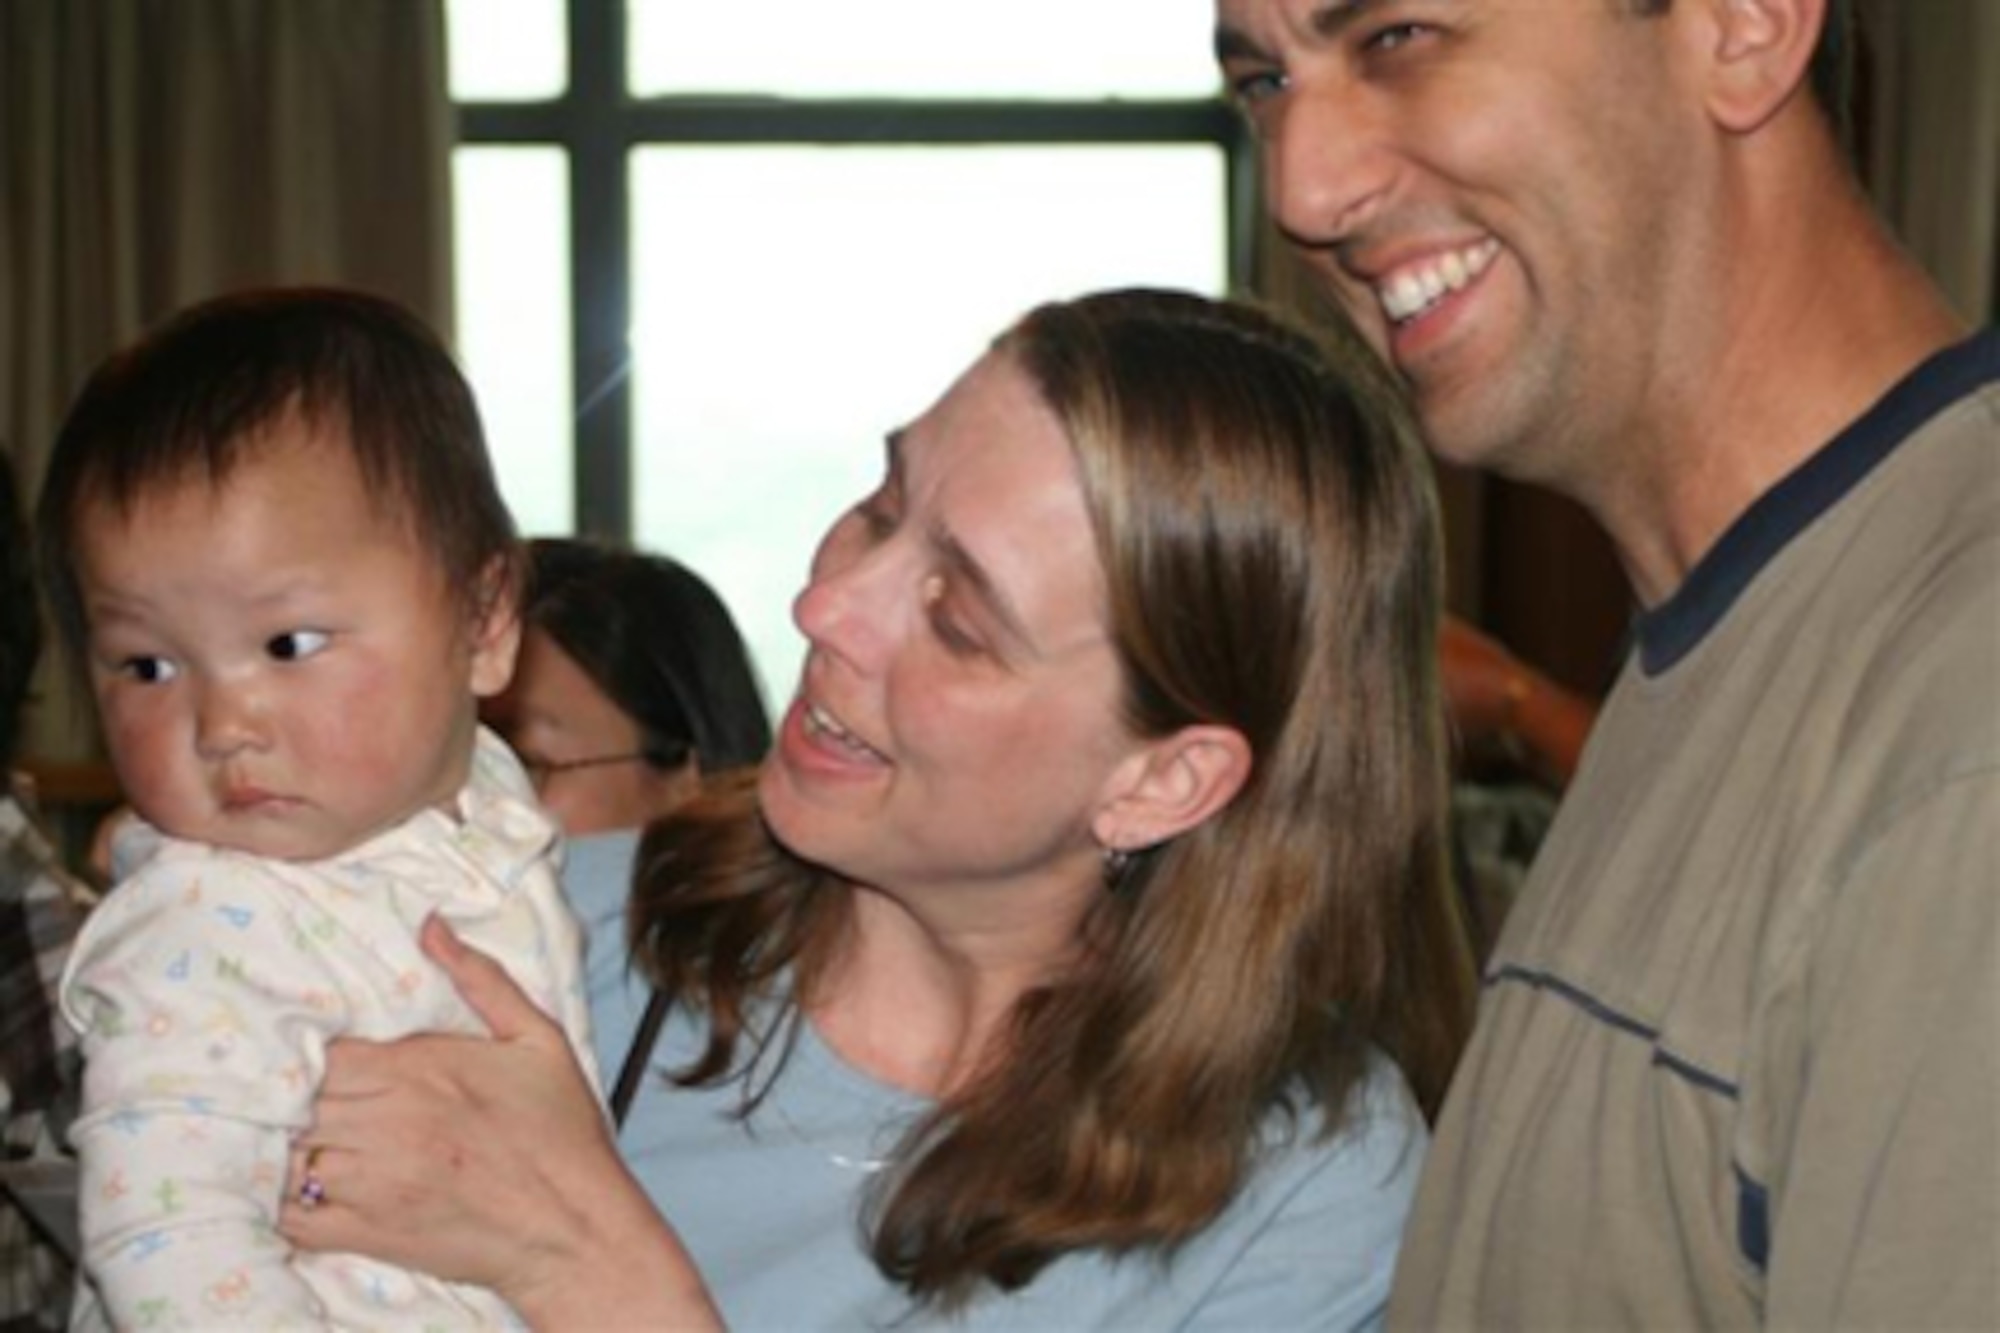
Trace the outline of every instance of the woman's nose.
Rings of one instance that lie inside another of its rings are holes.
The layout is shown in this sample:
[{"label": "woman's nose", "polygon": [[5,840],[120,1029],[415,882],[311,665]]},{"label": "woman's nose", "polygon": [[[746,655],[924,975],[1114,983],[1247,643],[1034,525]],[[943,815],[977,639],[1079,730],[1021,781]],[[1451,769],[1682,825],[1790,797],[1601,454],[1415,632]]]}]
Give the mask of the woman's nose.
[{"label": "woman's nose", "polygon": [[862,670],[879,664],[892,640],[897,586],[906,581],[905,561],[896,542],[870,541],[860,532],[844,531],[845,523],[832,530],[816,552],[807,584],[793,601],[793,621],[815,652],[837,656]]}]

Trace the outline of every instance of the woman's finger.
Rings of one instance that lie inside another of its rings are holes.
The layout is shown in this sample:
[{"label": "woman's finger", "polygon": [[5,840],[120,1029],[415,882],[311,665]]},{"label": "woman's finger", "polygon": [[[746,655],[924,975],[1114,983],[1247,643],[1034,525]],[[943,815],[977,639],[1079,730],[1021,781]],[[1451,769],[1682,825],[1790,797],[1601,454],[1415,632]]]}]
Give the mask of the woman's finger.
[{"label": "woman's finger", "polygon": [[460,995],[482,1020],[493,1035],[504,1040],[546,1035],[555,1025],[491,957],[463,943],[449,925],[434,913],[424,921],[419,938],[424,952],[445,972]]},{"label": "woman's finger", "polygon": [[354,1155],[301,1139],[290,1150],[287,1177],[280,1199],[279,1231],[294,1244],[317,1248],[341,1248],[340,1237],[354,1224],[348,1197],[360,1185],[360,1176],[349,1168],[358,1162]]}]

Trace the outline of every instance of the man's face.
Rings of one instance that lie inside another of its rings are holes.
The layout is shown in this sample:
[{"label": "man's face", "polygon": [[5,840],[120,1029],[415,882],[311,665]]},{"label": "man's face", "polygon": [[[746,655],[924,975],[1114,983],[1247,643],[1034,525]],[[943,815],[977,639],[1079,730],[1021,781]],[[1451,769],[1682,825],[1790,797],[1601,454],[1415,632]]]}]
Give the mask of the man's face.
[{"label": "man's face", "polygon": [[1310,268],[1409,382],[1432,445],[1444,457],[1562,486],[1592,462],[1599,441],[1626,435],[1673,350],[1668,333],[1696,295],[1683,280],[1690,244],[1678,221],[1700,205],[1701,101],[1684,90],[1681,35],[1670,17],[1640,18],[1608,0],[1218,0],[1217,50],[1228,86],[1256,133],[1269,212]]}]

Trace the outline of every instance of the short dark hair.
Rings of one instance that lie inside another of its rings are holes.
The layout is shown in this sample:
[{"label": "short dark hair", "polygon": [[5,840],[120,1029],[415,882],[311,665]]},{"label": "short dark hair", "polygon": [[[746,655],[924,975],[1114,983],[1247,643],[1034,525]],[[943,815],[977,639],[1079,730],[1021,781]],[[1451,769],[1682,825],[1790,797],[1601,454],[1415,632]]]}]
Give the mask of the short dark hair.
[{"label": "short dark hair", "polygon": [[638,727],[647,759],[660,768],[678,767],[693,749],[705,774],[759,763],[771,744],[771,729],[747,648],[724,602],[698,574],[672,558],[586,539],[544,537],[530,541],[522,623],[545,632]]},{"label": "short dark hair", "polygon": [[[497,489],[472,391],[440,339],[420,319],[390,300],[350,290],[304,287],[241,292],[194,305],[100,365],[85,384],[59,431],[37,510],[38,542],[54,620],[71,652],[79,651],[86,631],[73,557],[82,505],[104,501],[123,514],[149,489],[198,479],[219,486],[260,445],[263,432],[293,416],[346,444],[370,493],[395,510],[412,535],[437,561],[448,585],[475,610],[493,595],[513,596],[519,554],[512,519]],[[502,587],[491,586],[486,576],[497,558],[508,575]]]},{"label": "short dark hair", "polygon": [[5,792],[5,771],[15,760],[22,718],[42,641],[42,628],[35,588],[31,542],[22,511],[10,457],[0,451],[0,796]]}]

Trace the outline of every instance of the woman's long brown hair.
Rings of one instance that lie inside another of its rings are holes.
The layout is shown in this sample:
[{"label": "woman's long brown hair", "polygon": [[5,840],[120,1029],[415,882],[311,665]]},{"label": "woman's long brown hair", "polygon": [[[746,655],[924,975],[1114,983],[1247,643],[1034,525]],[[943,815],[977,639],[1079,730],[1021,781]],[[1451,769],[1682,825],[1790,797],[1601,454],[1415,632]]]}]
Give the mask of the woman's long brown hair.
[{"label": "woman's long brown hair", "polygon": [[[1126,724],[1143,737],[1210,722],[1239,729],[1255,756],[1247,786],[1207,823],[1143,854],[1086,921],[1088,965],[1020,1000],[1007,1047],[1019,1053],[943,1103],[906,1143],[871,1212],[873,1255],[918,1299],[954,1306],[988,1283],[1011,1290],[1071,1250],[1172,1252],[1228,1207],[1279,1120],[1308,1135],[1340,1132],[1377,1050],[1397,1061],[1427,1113],[1436,1109],[1470,1021],[1475,989],[1469,950],[1447,881],[1445,769],[1435,643],[1441,601],[1438,523],[1430,473],[1403,403],[1376,362],[1356,347],[1328,348],[1255,308],[1172,293],[1132,290],[1039,307],[995,344],[1023,368],[1067,426],[1109,587],[1108,619],[1125,678]],[[750,1019],[813,991],[840,936],[849,889],[774,845],[756,817],[753,785],[741,781],[648,832],[632,908],[636,952],[665,988],[710,1016],[710,1047],[680,1078],[704,1083],[741,1075],[784,1025]]]}]

